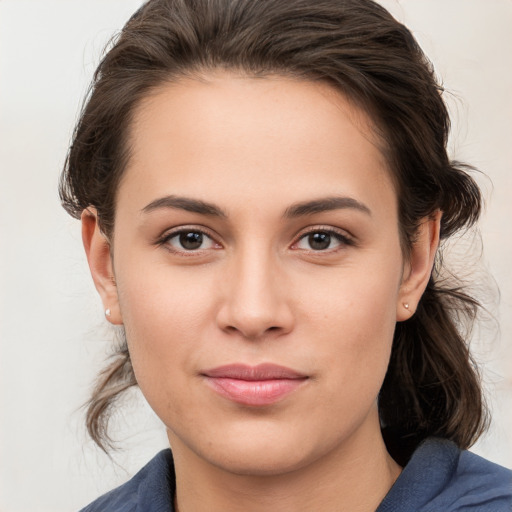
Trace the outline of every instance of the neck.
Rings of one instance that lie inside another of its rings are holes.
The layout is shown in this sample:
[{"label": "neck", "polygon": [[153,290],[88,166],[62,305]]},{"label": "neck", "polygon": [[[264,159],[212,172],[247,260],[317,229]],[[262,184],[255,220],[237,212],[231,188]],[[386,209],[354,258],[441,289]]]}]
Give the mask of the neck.
[{"label": "neck", "polygon": [[376,509],[389,490],[400,473],[401,469],[388,454],[379,429],[377,434],[369,437],[358,432],[324,457],[295,470],[284,473],[260,476],[235,474],[206,462],[169,434],[174,454],[177,486],[175,505],[177,512],[227,512],[243,510],[247,512],[257,512],[271,510],[275,512],[290,511],[302,512],[316,510],[327,512],[370,512]]}]

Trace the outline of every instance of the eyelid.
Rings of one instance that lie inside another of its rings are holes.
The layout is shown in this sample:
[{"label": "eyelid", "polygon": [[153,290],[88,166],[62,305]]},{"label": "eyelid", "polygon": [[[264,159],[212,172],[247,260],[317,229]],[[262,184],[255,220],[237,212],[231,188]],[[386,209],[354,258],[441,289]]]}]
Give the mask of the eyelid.
[{"label": "eyelid", "polygon": [[163,231],[165,232],[156,239],[155,244],[161,246],[166,246],[167,250],[175,254],[190,256],[201,254],[212,249],[201,249],[190,251],[185,250],[181,251],[171,247],[167,243],[169,240],[182,233],[193,232],[197,232],[211,239],[215,245],[222,247],[222,244],[218,241],[218,237],[207,228],[200,225],[182,225]]},{"label": "eyelid", "polygon": [[[320,232],[334,235],[339,240],[342,245],[349,246],[353,246],[357,244],[353,236],[345,230],[331,226],[319,225],[311,226],[302,231],[295,237],[295,241],[293,242],[291,247],[292,249],[305,237],[313,233]],[[296,249],[299,250],[315,253],[325,253],[334,252],[340,248],[335,248],[333,249],[327,249],[322,251],[316,250],[307,251],[306,249]]]},{"label": "eyelid", "polygon": [[[305,228],[295,236],[294,241],[291,246],[292,249],[305,237],[312,233],[319,232],[327,233],[334,236],[340,241],[342,245],[349,246],[357,245],[353,236],[345,230],[331,226],[321,225],[316,225]],[[181,225],[165,230],[155,241],[155,245],[165,246],[170,239],[184,232],[198,232],[210,238],[216,245],[221,246],[214,249],[222,248],[223,244],[217,240],[220,238],[208,228],[204,226],[191,224],[192,225]],[[171,248],[167,245],[167,249],[171,252],[179,254],[191,256],[201,254],[211,249],[200,249],[192,251],[180,251]],[[321,251],[316,251],[312,250],[309,252],[322,253],[335,252],[338,248]],[[303,252],[308,250],[301,249]]]}]

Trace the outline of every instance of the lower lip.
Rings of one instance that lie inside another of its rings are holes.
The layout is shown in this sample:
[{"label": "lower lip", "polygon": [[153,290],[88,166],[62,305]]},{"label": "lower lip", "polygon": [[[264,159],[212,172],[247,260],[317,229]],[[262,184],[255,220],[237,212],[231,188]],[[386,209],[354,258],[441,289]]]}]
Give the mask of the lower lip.
[{"label": "lower lip", "polygon": [[301,386],[307,379],[274,379],[255,381],[237,379],[220,377],[207,377],[208,384],[220,395],[232,401],[243,405],[254,406],[261,406],[273,404],[281,400]]}]

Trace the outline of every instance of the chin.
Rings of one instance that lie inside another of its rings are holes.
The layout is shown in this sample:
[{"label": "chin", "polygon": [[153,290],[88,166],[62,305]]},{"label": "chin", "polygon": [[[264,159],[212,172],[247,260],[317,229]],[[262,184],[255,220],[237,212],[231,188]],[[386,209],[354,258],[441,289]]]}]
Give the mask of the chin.
[{"label": "chin", "polygon": [[227,453],[218,454],[210,452],[207,456],[212,464],[230,473],[242,476],[257,476],[262,477],[283,475],[300,469],[306,466],[311,462],[305,454],[297,453],[297,449],[276,449],[276,447],[263,449],[258,446],[246,447],[231,450]]},{"label": "chin", "polygon": [[286,474],[308,466],[332,451],[337,442],[333,439],[328,440],[327,436],[315,435],[315,431],[310,428],[301,428],[296,424],[278,424],[274,422],[261,421],[250,424],[243,422],[230,426],[224,425],[220,430],[205,438],[197,439],[200,443],[194,451],[204,460],[216,467],[233,474],[248,476],[274,476]]}]

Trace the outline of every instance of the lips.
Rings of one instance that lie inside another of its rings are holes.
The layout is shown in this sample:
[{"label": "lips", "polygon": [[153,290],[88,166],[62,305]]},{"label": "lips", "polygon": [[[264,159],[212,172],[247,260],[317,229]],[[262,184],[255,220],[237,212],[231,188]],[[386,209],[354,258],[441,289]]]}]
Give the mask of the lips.
[{"label": "lips", "polygon": [[256,366],[240,364],[225,365],[202,372],[206,382],[212,390],[227,399],[240,404],[250,406],[265,406],[278,402],[303,385],[308,378],[306,375],[286,367],[267,363]]}]

